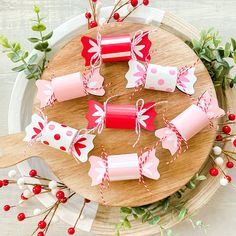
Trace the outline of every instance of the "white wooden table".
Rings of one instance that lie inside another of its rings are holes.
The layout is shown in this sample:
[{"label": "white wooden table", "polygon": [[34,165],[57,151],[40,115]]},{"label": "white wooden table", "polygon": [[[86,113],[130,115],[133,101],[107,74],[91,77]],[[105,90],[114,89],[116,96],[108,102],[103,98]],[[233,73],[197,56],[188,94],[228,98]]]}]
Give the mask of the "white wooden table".
[{"label": "white wooden table", "polygon": [[[29,0],[0,0],[0,34],[4,34],[13,41],[18,41],[22,43],[23,47],[30,51],[32,45],[26,40],[26,36],[32,36],[31,27],[31,22],[28,20],[33,17],[33,13],[32,8],[34,4],[40,4],[43,14],[48,16],[47,23],[50,29],[53,29],[62,23],[85,11],[88,6],[84,3],[87,1],[77,0],[62,0],[58,1],[52,0],[43,0],[39,1]],[[219,30],[224,40],[228,39],[232,37],[236,38],[236,0],[229,0],[225,1],[221,0],[200,0],[196,1],[182,0],[150,0],[152,6],[158,7],[176,14],[200,29],[205,29],[213,26]],[[220,189],[213,199],[197,214],[196,219],[201,219],[210,226],[207,236],[219,236],[224,235],[231,236],[235,236],[236,210],[235,191],[229,187],[224,189]],[[0,136],[8,133],[7,115],[11,92],[17,73],[10,72],[12,65],[5,56],[0,51]],[[16,216],[18,211],[14,211],[7,213],[0,212],[0,218],[1,236],[30,235],[31,231],[35,228],[37,223],[35,219],[21,223],[16,222]],[[5,190],[0,189],[0,206],[7,203],[14,204],[17,196],[22,192],[14,187],[10,187]],[[194,231],[189,223],[181,223],[173,229],[177,233],[186,236],[190,235],[195,236],[203,235],[203,231]],[[61,222],[50,227],[50,235],[66,235],[67,225]],[[7,175],[9,169],[0,170],[0,179]],[[103,5],[107,5],[113,0],[102,0]],[[92,234],[81,232],[78,234],[83,236]],[[236,178],[236,172],[233,175],[234,182]],[[30,204],[31,210],[33,209],[33,204]]]}]

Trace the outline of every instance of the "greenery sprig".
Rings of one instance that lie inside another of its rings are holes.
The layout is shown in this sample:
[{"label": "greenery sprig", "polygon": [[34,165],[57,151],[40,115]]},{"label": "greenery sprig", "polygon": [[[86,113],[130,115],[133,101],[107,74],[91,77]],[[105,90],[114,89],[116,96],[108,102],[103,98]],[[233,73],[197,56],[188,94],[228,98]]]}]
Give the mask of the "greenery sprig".
[{"label": "greenery sprig", "polygon": [[48,57],[47,53],[51,51],[48,41],[52,36],[53,32],[43,35],[43,33],[47,28],[42,22],[44,18],[40,16],[40,9],[38,6],[34,6],[34,11],[36,14],[37,18],[32,20],[37,23],[31,27],[34,32],[39,32],[40,38],[29,38],[28,40],[36,45],[33,47],[37,50],[44,53],[44,55],[41,66],[36,63],[38,56],[39,55],[35,54],[30,57],[28,51],[23,50],[19,42],[12,42],[6,37],[0,34],[0,44],[3,48],[3,52],[7,54],[8,58],[14,63],[20,64],[13,68],[12,69],[13,71],[18,72],[24,71],[27,79],[36,79],[36,80],[40,79],[48,61]]},{"label": "greenery sprig", "polygon": [[231,42],[227,42],[223,48],[222,43],[222,39],[218,32],[212,28],[210,29],[201,31],[200,39],[195,39],[186,42],[194,51],[199,57],[202,61],[206,67],[216,87],[221,87],[225,91],[228,87],[233,88],[236,83],[236,76],[231,75],[231,71],[236,63],[236,40],[231,37]]},{"label": "greenery sprig", "polygon": [[[138,220],[143,223],[147,223],[151,225],[160,225],[160,231],[162,236],[178,236],[170,229],[166,229],[161,223],[162,216],[169,213],[174,217],[177,217],[178,220],[181,221],[187,217],[188,217],[188,210],[185,205],[187,204],[183,200],[183,196],[188,189],[190,191],[196,188],[198,183],[206,179],[207,178],[203,175],[196,174],[185,186],[178,191],[172,195],[164,199],[154,203],[147,205],[136,207],[124,207],[120,208],[120,212],[122,217],[119,223],[115,225],[116,231],[116,235],[119,236],[121,229],[131,229],[131,220]],[[201,221],[195,222],[189,217],[191,224],[196,228],[204,227],[206,225]]]}]

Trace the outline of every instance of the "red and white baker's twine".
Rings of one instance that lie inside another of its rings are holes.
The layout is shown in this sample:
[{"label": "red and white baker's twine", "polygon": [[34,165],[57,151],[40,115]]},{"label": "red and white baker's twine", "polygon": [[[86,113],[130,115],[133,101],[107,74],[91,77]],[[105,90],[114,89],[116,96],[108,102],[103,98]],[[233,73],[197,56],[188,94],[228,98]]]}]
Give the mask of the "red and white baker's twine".
[{"label": "red and white baker's twine", "polygon": [[149,148],[148,153],[144,158],[142,157],[143,153],[143,151],[141,152],[141,156],[139,158],[139,172],[140,174],[139,183],[142,183],[147,191],[148,193],[149,191],[150,195],[154,195],[153,194],[146,183],[144,179],[143,172],[143,167],[147,160],[150,154],[151,150]]},{"label": "red and white baker's twine", "polygon": [[103,145],[100,147],[102,148],[102,152],[101,156],[103,160],[103,162],[105,166],[105,173],[102,179],[102,183],[99,185],[100,189],[100,194],[103,204],[105,205],[107,204],[105,200],[103,191],[104,189],[108,189],[110,185],[109,186],[110,177],[109,179],[108,163],[108,155]]},{"label": "red and white baker's twine", "polygon": [[[167,164],[171,164],[172,163],[176,160],[177,160],[179,156],[183,151],[183,153],[187,151],[188,149],[188,144],[187,142],[182,136],[174,125],[169,122],[166,118],[164,112],[163,114],[163,120],[165,124],[165,126],[173,131],[176,135],[177,139],[177,143],[178,151],[176,155],[175,155],[171,161],[167,162]],[[182,142],[184,142],[186,146],[186,147],[182,152]],[[163,139],[165,139],[164,137]]]}]

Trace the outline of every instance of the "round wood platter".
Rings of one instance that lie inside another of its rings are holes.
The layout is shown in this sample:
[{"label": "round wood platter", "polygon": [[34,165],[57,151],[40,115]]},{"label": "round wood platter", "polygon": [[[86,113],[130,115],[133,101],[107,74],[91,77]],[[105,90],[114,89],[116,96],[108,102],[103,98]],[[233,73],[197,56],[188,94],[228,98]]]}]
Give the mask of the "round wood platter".
[{"label": "round wood platter", "polygon": [[[220,175],[215,178],[209,178],[197,186],[197,188],[188,193],[184,198],[189,215],[190,215],[209,201],[210,199],[219,187],[219,180],[221,177]],[[199,34],[199,31],[181,19],[170,13],[166,12],[163,20],[160,26],[160,28],[170,33],[172,37],[176,36],[178,41],[183,40],[181,41],[189,40],[193,38],[198,38]],[[100,205],[97,212],[96,218],[93,223],[91,231],[97,235],[114,235],[114,225],[119,222],[120,216],[118,207],[105,207]],[[24,160],[24,156],[13,155],[17,149],[19,154],[23,150],[21,141],[24,134],[13,135],[6,137],[0,138],[0,147],[10,147],[5,150],[1,150],[3,155],[0,159],[0,167],[4,167],[13,165]],[[63,153],[55,150],[52,152],[47,152],[48,148],[41,145],[35,145],[34,152],[31,156],[38,152],[38,156],[44,153],[45,154],[44,158],[51,169],[55,172],[53,164],[58,162],[60,160],[64,168],[66,163],[70,169],[76,164],[76,162],[68,161]],[[122,235],[149,235],[147,236],[157,235],[160,230],[158,225],[152,226],[132,220],[132,229],[130,230],[122,231]],[[166,228],[171,227],[179,222],[177,218],[173,218],[171,214],[167,214],[162,217],[162,225]],[[236,95],[232,90],[227,92],[227,101],[232,108],[236,107],[235,100],[233,99]],[[209,158],[199,171],[203,174],[209,176],[209,169],[211,165],[211,161]],[[216,93],[220,95],[219,102],[222,107],[227,108],[224,98],[221,93]],[[200,66],[206,75],[206,80],[209,80],[208,75],[202,64],[199,64],[197,68],[197,74],[199,78],[199,68]],[[177,61],[187,55],[181,54],[181,58],[175,58],[172,63],[177,63]],[[204,147],[210,151],[211,141]],[[158,62],[160,65],[164,58],[159,57]],[[213,141],[214,137],[214,130],[210,135]],[[194,97],[198,96],[200,92],[198,90]],[[54,162],[51,158],[52,154],[54,157]],[[55,169],[59,172],[56,164]],[[192,50],[188,49],[192,52],[188,52],[193,55]],[[78,62],[78,69],[81,65]],[[61,168],[61,173],[65,169]],[[210,81],[208,86],[211,87]],[[157,120],[161,120],[159,116]],[[192,139],[190,143],[192,147]],[[205,158],[207,160],[207,154]],[[198,80],[197,87],[199,84]]]},{"label": "round wood platter", "polygon": [[[171,159],[171,157],[168,151],[158,148],[156,154],[160,160],[159,170],[161,177],[158,181],[147,179],[145,180],[153,194],[148,193],[144,186],[140,185],[137,180],[112,182],[109,189],[104,191],[104,197],[107,205],[114,206],[135,206],[144,205],[164,198],[173,193],[189,181],[193,174],[197,172],[205,161],[212,145],[212,141],[215,134],[215,130],[207,128],[189,141],[189,150],[180,157],[175,163],[168,165],[165,163]],[[132,90],[125,89],[126,83],[125,74],[128,70],[128,62],[118,62],[116,63],[103,63],[101,73],[105,79],[105,84],[111,83],[104,97],[88,96],[56,104],[44,111],[49,120],[53,120],[80,129],[87,126],[87,122],[85,116],[88,110],[88,100],[93,99],[102,103],[111,96],[122,93],[123,95],[118,98],[114,98],[112,102],[118,104],[134,104],[138,98],[143,98],[145,102],[154,101],[168,101],[167,104],[157,106],[158,116],[156,120],[156,128],[163,128],[162,115],[166,107],[167,111],[166,114],[169,120],[175,117],[189,106],[193,102],[190,98],[179,91],[172,93],[168,93],[156,91],[144,90],[136,95],[132,100],[128,99]],[[50,159],[45,161],[52,167],[55,173],[65,184],[82,196],[97,202],[102,202],[99,190],[99,187],[91,187],[91,180],[88,174],[90,165],[89,162],[78,164],[70,157],[65,156],[63,162],[52,153]],[[159,28],[158,31],[149,35],[153,44],[152,49],[158,50],[152,56],[152,63],[157,63],[163,65],[180,66],[191,65],[197,60],[197,57],[187,45],[175,36]],[[95,148],[89,154],[101,156],[101,145],[105,146],[106,150],[110,155],[131,153],[135,152],[139,153],[142,147],[151,146],[155,144],[156,140],[154,133],[142,130],[141,135],[141,142],[134,150],[132,146],[136,138],[135,130],[104,129],[101,135],[96,135]],[[81,34],[62,48],[49,63],[48,69],[46,69],[42,79],[46,79],[50,80],[53,76],[60,76],[84,70],[84,60],[81,56],[82,47],[81,40]],[[130,33],[134,33],[140,29],[144,31],[154,29],[152,27],[141,24],[127,23],[118,24],[114,23],[104,27],[99,31],[103,35],[118,35]],[[193,96],[196,98],[205,91],[209,89],[212,90],[213,86],[207,71],[201,62],[196,66],[196,73],[198,80],[195,86],[196,92]],[[85,35],[96,38],[97,28],[84,33]],[[202,140],[204,140],[205,146],[202,145]],[[53,151],[49,148],[48,152]]]}]

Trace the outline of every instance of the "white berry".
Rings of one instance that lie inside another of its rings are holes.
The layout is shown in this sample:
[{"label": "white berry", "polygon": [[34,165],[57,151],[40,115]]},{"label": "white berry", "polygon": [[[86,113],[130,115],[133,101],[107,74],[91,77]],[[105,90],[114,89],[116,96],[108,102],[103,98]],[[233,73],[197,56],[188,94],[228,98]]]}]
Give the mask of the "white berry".
[{"label": "white berry", "polygon": [[218,157],[214,160],[216,164],[216,165],[221,166],[224,164],[224,159],[222,157]]},{"label": "white berry", "polygon": [[29,198],[33,195],[32,192],[27,189],[23,192],[23,196],[26,198]]},{"label": "white berry", "polygon": [[57,188],[57,182],[54,180],[53,180],[49,182],[49,187],[50,189],[54,189]]},{"label": "white berry", "polygon": [[42,210],[41,212],[41,209],[37,208],[35,210],[34,208],[33,215],[37,216],[37,215],[41,214]]},{"label": "white berry", "polygon": [[20,186],[25,184],[25,182],[24,178],[20,178],[17,180],[17,184]]},{"label": "white berry", "polygon": [[227,186],[229,182],[228,181],[226,178],[221,178],[220,180],[220,184],[223,186]]},{"label": "white berry", "polygon": [[145,23],[147,24],[151,24],[152,23],[152,19],[150,18],[146,18]]},{"label": "white berry", "polygon": [[214,154],[216,155],[220,155],[222,153],[222,149],[218,146],[214,146],[213,149],[212,149]]},{"label": "white berry", "polygon": [[8,173],[9,178],[14,178],[16,176],[17,172],[14,170],[10,170]]}]

